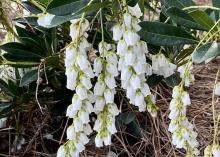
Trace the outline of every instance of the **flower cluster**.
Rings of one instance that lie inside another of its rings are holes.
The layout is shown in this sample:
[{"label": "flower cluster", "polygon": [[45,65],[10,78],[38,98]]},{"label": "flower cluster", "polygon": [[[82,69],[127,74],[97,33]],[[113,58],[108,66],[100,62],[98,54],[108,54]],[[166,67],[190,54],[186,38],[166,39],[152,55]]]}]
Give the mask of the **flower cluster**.
[{"label": "flower cluster", "polygon": [[176,67],[176,65],[171,63],[165,56],[164,54],[160,53],[159,53],[155,55],[152,55],[152,69],[154,74],[160,75],[166,77],[164,78],[171,76],[173,74],[174,74]]},{"label": "flower cluster", "polygon": [[94,71],[97,76],[98,76],[98,80],[95,85],[94,88],[94,94],[96,98],[95,104],[94,106],[94,110],[97,115],[97,119],[95,123],[94,128],[97,132],[96,138],[95,139],[95,143],[97,147],[102,147],[104,142],[105,145],[111,145],[111,135],[117,132],[115,125],[115,116],[119,114],[119,111],[116,104],[114,102],[114,96],[116,92],[115,87],[116,87],[116,83],[115,78],[119,74],[117,69],[118,63],[117,55],[115,54],[114,49],[111,45],[104,42],[100,42],[99,47],[100,57],[97,57],[94,62]]},{"label": "flower cluster", "polygon": [[133,7],[128,6],[124,9],[123,18],[121,18],[119,23],[116,24],[113,28],[113,39],[118,42],[117,47],[117,53],[119,56],[119,66],[118,68],[121,72],[121,80],[122,88],[126,89],[126,94],[132,104],[139,107],[139,111],[145,111],[147,107],[146,102],[144,98],[151,94],[148,84],[147,85],[145,75],[152,75],[152,69],[150,65],[146,61],[147,46],[145,42],[140,40],[140,36],[136,33],[142,28],[138,25],[139,19],[142,15],[141,11],[138,4]]},{"label": "flower cluster", "polygon": [[171,120],[168,131],[169,130],[172,134],[172,143],[178,148],[183,148],[187,150],[187,155],[189,156],[193,156],[193,154],[198,155],[199,153],[198,148],[197,150],[198,144],[198,143],[196,139],[197,135],[197,133],[193,130],[194,126],[189,122],[186,116],[186,110],[187,106],[191,104],[190,98],[188,92],[184,91],[182,86],[175,86],[173,90],[172,98],[173,96],[173,98],[170,103],[170,107],[169,108],[171,112],[170,111],[169,117]]},{"label": "flower cluster", "polygon": [[64,145],[59,148],[57,156],[60,157],[66,156],[62,154],[69,154],[72,156],[79,156],[79,153],[85,149],[85,145],[89,142],[88,136],[92,131],[92,130],[89,124],[90,119],[89,118],[89,114],[94,111],[92,104],[95,101],[93,93],[89,90],[92,88],[91,78],[95,76],[87,56],[87,52],[91,48],[91,44],[88,43],[87,38],[88,36],[86,32],[89,28],[89,22],[85,19],[76,19],[71,21],[70,32],[70,36],[72,37],[72,41],[69,45],[66,50],[66,55],[65,62],[67,81],[67,88],[71,90],[75,90],[75,93],[72,99],[72,104],[68,106],[66,116],[73,119],[73,124],[67,128],[67,136],[68,142]]},{"label": "flower cluster", "polygon": [[[179,67],[178,66],[178,71],[180,74],[180,76],[183,80],[186,87],[188,87],[192,84],[193,84],[195,80],[194,76],[191,72],[193,67],[192,66],[192,62],[188,63],[190,64],[185,64]],[[190,70],[187,70],[188,69]]]},{"label": "flower cluster", "polygon": [[204,157],[219,157],[220,155],[220,145],[218,144],[212,144],[214,145],[209,145],[205,148],[204,153]]}]

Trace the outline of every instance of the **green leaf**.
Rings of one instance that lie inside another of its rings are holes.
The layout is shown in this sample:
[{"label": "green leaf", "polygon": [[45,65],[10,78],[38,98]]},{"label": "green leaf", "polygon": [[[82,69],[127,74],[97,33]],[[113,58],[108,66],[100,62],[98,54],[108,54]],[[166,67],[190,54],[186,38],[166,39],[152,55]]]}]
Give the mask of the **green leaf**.
[{"label": "green leaf", "polygon": [[135,120],[135,113],[133,112],[124,112],[126,113],[121,113],[118,117],[118,118],[122,123],[127,124],[128,124]]},{"label": "green leaf", "polygon": [[163,77],[164,76],[159,76],[155,74],[154,74],[150,76],[149,76],[147,80],[147,84],[152,88],[156,86],[162,81]]},{"label": "green leaf", "polygon": [[46,66],[57,66],[59,63],[59,57],[57,56],[49,56],[51,57],[47,57],[45,61]]},{"label": "green leaf", "polygon": [[136,5],[139,1],[140,0],[127,0],[127,5],[131,6],[132,7]]},{"label": "green leaf", "polygon": [[199,24],[186,12],[176,7],[172,7],[170,8],[166,11],[167,15],[171,17],[171,19],[172,19],[178,24],[182,26],[184,26],[188,28],[196,29],[200,30],[204,30],[206,29]]},{"label": "green leaf", "polygon": [[[217,8],[220,8],[220,1],[218,0],[212,0],[213,6]],[[215,14],[215,18],[217,22],[218,20],[220,15],[220,11],[217,11],[216,9]]]},{"label": "green leaf", "polygon": [[89,13],[87,12],[98,10],[101,8],[105,7],[110,4],[112,4],[110,2],[106,1],[104,2],[96,2],[89,4],[91,5],[85,6],[85,7],[81,9],[77,12],[74,14],[80,14],[85,12]]},{"label": "green leaf", "polygon": [[7,114],[13,110],[13,109],[17,107],[17,105],[15,104],[9,104],[9,105],[0,111],[0,118],[6,117],[7,115],[5,114]]},{"label": "green leaf", "polygon": [[181,80],[179,76],[180,75],[174,74],[170,76],[166,78],[165,77],[165,81],[168,86],[172,87],[176,86],[180,84]]},{"label": "green leaf", "polygon": [[199,10],[195,10],[197,11],[193,11],[189,13],[194,20],[202,26],[208,30],[209,30],[213,27],[214,23],[210,17],[203,11]]},{"label": "green leaf", "polygon": [[169,46],[185,44],[193,44],[197,43],[197,40],[190,34],[184,30],[182,29],[171,25],[158,22],[157,22],[143,21],[145,22],[140,22],[139,24],[142,28],[138,33],[141,37],[142,39],[148,43],[160,46],[165,45],[165,46]]},{"label": "green leaf", "polygon": [[21,62],[23,61],[17,62],[9,61],[5,61],[1,64],[5,65],[9,65],[13,67],[20,68],[25,68],[34,67],[38,66],[40,62],[33,62],[29,61],[31,62],[25,61]]},{"label": "green leaf", "polygon": [[184,49],[178,53],[178,54],[175,59],[178,64],[187,57],[193,53],[194,48],[192,47],[188,47],[190,48]]},{"label": "green leaf", "polygon": [[36,81],[38,78],[38,69],[36,69],[34,70],[29,71],[21,78],[20,82],[19,87],[22,87],[31,83],[34,81]]},{"label": "green leaf", "polygon": [[40,60],[42,57],[38,54],[35,53],[30,49],[23,44],[16,42],[11,42],[0,46],[0,49],[5,51],[8,52],[3,55],[8,61],[13,61],[17,62],[22,61],[40,61]]},{"label": "green leaf", "polygon": [[195,3],[191,0],[164,0],[163,3],[167,6],[169,7],[174,6],[179,8],[182,9],[186,7],[193,6],[195,6]]},{"label": "green leaf", "polygon": [[42,40],[42,37],[40,37],[35,33],[28,30],[20,27],[18,26],[16,26],[16,30],[20,38],[23,39],[28,38],[32,40],[31,44],[32,43],[36,45],[35,47],[38,47],[43,50],[46,50],[46,48],[44,40]]},{"label": "green leaf", "polygon": [[202,46],[193,52],[192,58],[193,62],[197,63],[201,63],[203,62],[207,63],[208,62],[217,56],[220,52],[220,48],[218,43],[216,42],[212,42],[214,43],[208,43]]},{"label": "green leaf", "polygon": [[45,56],[46,52],[47,51],[43,49],[37,44],[40,44],[31,38],[27,37],[22,37],[18,39],[20,40],[19,41],[26,46],[32,50],[33,52],[42,56]]},{"label": "green leaf", "polygon": [[89,0],[62,0],[64,1],[58,0],[54,0],[48,5],[47,10],[48,13],[60,16],[68,15],[73,14],[77,12],[88,4]]},{"label": "green leaf", "polygon": [[11,92],[11,88],[9,86],[4,80],[0,79],[0,88],[4,93],[9,95],[10,96],[14,97],[15,96],[13,92],[12,90]]}]

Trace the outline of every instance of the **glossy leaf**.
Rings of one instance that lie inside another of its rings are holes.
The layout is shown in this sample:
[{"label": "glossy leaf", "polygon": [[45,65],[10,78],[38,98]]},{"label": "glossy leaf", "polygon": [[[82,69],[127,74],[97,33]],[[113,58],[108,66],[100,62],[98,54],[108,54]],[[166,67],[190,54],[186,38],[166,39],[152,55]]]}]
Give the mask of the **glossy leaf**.
[{"label": "glossy leaf", "polygon": [[[213,6],[217,8],[220,8],[220,1],[218,0],[212,0]],[[215,13],[215,18],[217,22],[220,16],[220,11],[216,10]]]},{"label": "glossy leaf", "polygon": [[22,87],[31,83],[34,81],[36,81],[38,78],[38,69],[34,69],[36,70],[32,70],[28,72],[21,78],[20,82],[19,87]]},{"label": "glossy leaf", "polygon": [[195,21],[208,30],[211,29],[214,24],[214,22],[212,20],[204,11],[196,10],[197,11],[193,11],[189,13]]},{"label": "glossy leaf", "polygon": [[171,17],[171,19],[172,19],[178,24],[182,26],[184,26],[190,28],[201,30],[202,30],[206,29],[199,24],[186,12],[176,7],[172,7],[170,8],[166,11],[167,15]]},{"label": "glossy leaf", "polygon": [[133,112],[124,112],[126,113],[121,113],[118,117],[118,121],[119,119],[122,123],[127,124],[128,124],[135,120],[135,113]]},{"label": "glossy leaf", "polygon": [[58,15],[56,16],[61,16],[73,14],[77,12],[88,4],[89,0],[63,0],[65,1],[58,0],[54,0],[48,5],[47,10],[47,12],[51,14]]},{"label": "glossy leaf", "polygon": [[9,86],[4,80],[0,79],[0,88],[4,93],[10,95],[8,96],[13,96],[11,97],[15,96],[13,92],[10,88]]},{"label": "glossy leaf", "polygon": [[181,9],[185,8],[186,7],[193,6],[196,4],[191,0],[164,0],[162,1],[166,6],[170,7],[173,6],[177,7]]},{"label": "glossy leaf", "polygon": [[16,42],[11,42],[0,46],[0,49],[5,51],[8,52],[4,54],[4,56],[7,60],[12,61],[40,61],[40,60],[42,57],[38,54],[37,54],[30,49],[29,49],[23,44]]},{"label": "glossy leaf", "polygon": [[179,84],[181,81],[180,77],[178,76],[180,75],[174,74],[170,76],[166,78],[165,77],[165,81],[168,86],[173,87],[179,85]]},{"label": "glossy leaf", "polygon": [[216,42],[212,42],[214,43],[208,43],[202,46],[195,51],[194,51],[192,56],[193,62],[197,63],[208,62],[214,58],[218,55],[220,54],[220,47],[218,43]]},{"label": "glossy leaf", "polygon": [[158,22],[154,22],[144,21],[145,22],[140,22],[139,24],[142,28],[138,33],[141,37],[144,40],[148,43],[160,46],[163,45],[170,46],[184,44],[193,44],[197,43],[197,40],[190,34],[184,30],[182,29],[171,25]]},{"label": "glossy leaf", "polygon": [[133,7],[134,6],[140,1],[138,0],[127,0],[127,3],[128,5]]}]

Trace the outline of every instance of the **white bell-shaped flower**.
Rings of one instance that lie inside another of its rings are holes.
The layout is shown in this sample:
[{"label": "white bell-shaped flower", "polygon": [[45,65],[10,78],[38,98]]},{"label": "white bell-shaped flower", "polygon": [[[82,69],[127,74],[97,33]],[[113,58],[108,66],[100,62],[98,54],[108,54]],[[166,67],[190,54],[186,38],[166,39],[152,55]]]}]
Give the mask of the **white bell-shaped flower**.
[{"label": "white bell-shaped flower", "polygon": [[84,99],[88,98],[87,91],[87,90],[84,86],[80,85],[76,87],[76,92],[80,100],[84,100]]},{"label": "white bell-shaped flower", "polygon": [[103,147],[103,143],[105,141],[101,138],[100,137],[98,134],[95,138],[95,141],[96,147]]},{"label": "white bell-shaped flower", "polygon": [[38,20],[37,21],[38,25],[45,27],[50,27],[52,21],[55,16],[56,15],[54,15],[47,13],[46,14],[44,13],[40,14],[38,14]]},{"label": "white bell-shaped flower", "polygon": [[97,77],[101,72],[102,70],[102,64],[101,57],[100,59],[99,57],[95,59],[94,62],[94,71]]},{"label": "white bell-shaped flower", "polygon": [[218,82],[215,87],[215,92],[214,90],[215,95],[216,95],[220,96],[220,82]]},{"label": "white bell-shaped flower", "polygon": [[118,24],[114,26],[113,27],[113,40],[117,41],[121,39],[123,35],[124,31],[123,27],[119,24]]},{"label": "white bell-shaped flower", "polygon": [[138,3],[133,7],[128,6],[128,9],[132,16],[136,16],[134,17],[139,18],[144,14],[141,12],[141,10]]},{"label": "white bell-shaped flower", "polygon": [[66,156],[66,152],[67,153],[66,149],[64,145],[60,146],[57,152],[57,157],[62,157]]},{"label": "white bell-shaped flower", "polygon": [[135,32],[131,30],[126,30],[128,31],[125,31],[124,35],[124,39],[127,45],[129,45],[133,46],[140,40],[140,36]]},{"label": "white bell-shaped flower", "polygon": [[67,139],[71,140],[75,140],[76,138],[76,134],[74,126],[73,127],[72,125],[68,127],[67,130]]}]

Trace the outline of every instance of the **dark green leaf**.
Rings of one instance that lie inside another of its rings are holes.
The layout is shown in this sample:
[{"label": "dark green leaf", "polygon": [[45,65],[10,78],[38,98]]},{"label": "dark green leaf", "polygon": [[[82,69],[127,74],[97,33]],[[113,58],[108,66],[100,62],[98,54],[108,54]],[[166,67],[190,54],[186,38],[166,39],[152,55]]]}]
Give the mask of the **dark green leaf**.
[{"label": "dark green leaf", "polygon": [[88,4],[89,0],[62,0],[64,1],[58,0],[54,0],[48,5],[47,10],[48,13],[60,16],[68,15],[73,14],[77,12]]},{"label": "dark green leaf", "polygon": [[212,28],[214,24],[214,23],[210,17],[203,11],[199,10],[195,10],[197,11],[193,11],[189,13],[195,21],[208,30]]},{"label": "dark green leaf", "polygon": [[35,53],[30,49],[23,44],[15,42],[11,42],[0,46],[0,49],[5,51],[8,52],[4,54],[4,57],[9,61],[13,61],[17,62],[22,61],[40,61],[40,60],[42,57],[38,54]]},{"label": "dark green leaf", "polygon": [[165,81],[168,86],[173,87],[179,85],[179,84],[181,81],[180,77],[178,76],[180,75],[174,74],[170,76],[166,78],[165,77]]},{"label": "dark green leaf", "polygon": [[178,53],[178,54],[175,59],[177,63],[178,63],[183,60],[187,57],[193,53],[194,48],[193,47],[189,47],[191,48],[184,49]]},{"label": "dark green leaf", "polygon": [[124,112],[126,113],[121,113],[118,117],[118,121],[119,119],[122,123],[127,124],[128,124],[135,120],[135,113],[133,112]]},{"label": "dark green leaf", "polygon": [[15,96],[13,92],[10,88],[9,86],[4,80],[0,79],[0,88],[4,93],[9,95],[10,96],[14,97]]},{"label": "dark green leaf", "polygon": [[0,118],[5,117],[6,117],[8,113],[12,111],[16,106],[17,108],[17,105],[15,104],[11,104],[7,107],[6,107],[0,111]]},{"label": "dark green leaf", "polygon": [[29,38],[30,40],[30,37],[33,42],[30,42],[37,45],[34,47],[38,47],[42,50],[46,50],[44,39],[43,41],[41,36],[40,38],[36,33],[29,31],[26,29],[16,26],[16,30],[20,38]]},{"label": "dark green leaf", "polygon": [[31,62],[26,61],[22,62],[22,61],[19,62],[7,61],[2,64],[7,65],[9,65],[13,67],[20,68],[25,68],[34,67],[38,66],[40,62],[33,62],[29,61]]},{"label": "dark green leaf", "polygon": [[45,63],[47,67],[48,66],[57,66],[59,63],[59,57],[57,56],[49,56],[51,57],[47,57],[45,61],[47,62]]},{"label": "dark green leaf", "polygon": [[89,4],[91,5],[85,6],[85,7],[81,9],[77,12],[74,14],[81,14],[81,13],[93,11],[98,10],[101,8],[105,7],[111,3],[107,1],[103,2],[96,2]]},{"label": "dark green leaf", "polygon": [[34,81],[36,81],[38,78],[38,69],[34,69],[36,70],[32,70],[28,72],[21,78],[20,82],[19,87],[22,87],[31,83]]},{"label": "dark green leaf", "polygon": [[156,86],[162,81],[163,77],[164,76],[159,76],[155,74],[154,74],[150,76],[149,76],[147,80],[147,83],[151,88]]},{"label": "dark green leaf", "polygon": [[142,138],[143,135],[142,134],[140,127],[136,121],[132,121],[128,126],[128,128],[133,132],[131,132],[134,136],[138,138]]},{"label": "dark green leaf", "polygon": [[17,22],[23,24],[27,24],[33,26],[38,26],[37,19],[39,18],[35,17],[21,17],[23,18],[18,18],[14,20]]},{"label": "dark green leaf", "polygon": [[127,3],[128,5],[133,7],[134,6],[140,1],[138,0],[127,0]]},{"label": "dark green leaf", "polygon": [[212,42],[214,43],[208,43],[202,46],[195,51],[193,53],[193,57],[192,55],[193,62],[197,63],[208,62],[214,58],[218,55],[220,54],[220,48],[218,43],[216,42]]},{"label": "dark green leaf", "polygon": [[[217,8],[220,8],[220,0],[212,0],[213,6]],[[220,11],[217,11],[216,9],[215,14],[215,18],[217,22],[218,20],[220,15]]]},{"label": "dark green leaf", "polygon": [[140,22],[139,25],[143,28],[138,32],[142,39],[146,41],[148,43],[160,46],[164,45],[169,46],[184,44],[193,44],[197,43],[197,40],[190,34],[182,29],[171,25],[158,22],[154,22],[144,21],[145,22]]},{"label": "dark green leaf", "polygon": [[186,12],[176,7],[172,7],[170,8],[166,11],[167,15],[171,17],[171,19],[172,19],[178,24],[182,26],[188,27],[189,28],[201,30],[205,30],[206,29],[199,24]]},{"label": "dark green leaf", "polygon": [[193,6],[196,4],[191,0],[162,0],[163,4],[164,4],[168,7],[174,6],[179,8],[182,9],[186,7]]}]

